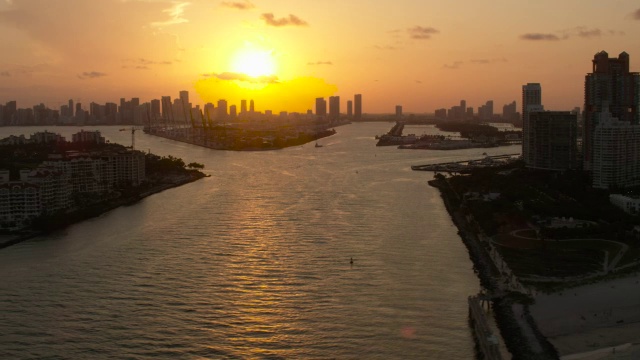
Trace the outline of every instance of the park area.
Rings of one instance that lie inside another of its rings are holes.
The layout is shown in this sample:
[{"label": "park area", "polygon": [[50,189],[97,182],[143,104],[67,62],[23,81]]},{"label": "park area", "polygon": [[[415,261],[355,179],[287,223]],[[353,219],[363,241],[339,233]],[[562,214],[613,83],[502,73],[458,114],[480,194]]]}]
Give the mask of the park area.
[{"label": "park area", "polygon": [[558,173],[526,169],[521,163],[510,165],[511,172],[504,169],[479,169],[470,174],[449,177],[447,181],[458,197],[460,211],[466,215],[475,230],[486,234],[509,267],[521,282],[539,289],[551,290],[586,282],[628,269],[637,269],[640,264],[640,235],[635,227],[640,221],[637,216],[630,215],[610,204],[607,191],[591,188],[587,177],[581,172]]}]

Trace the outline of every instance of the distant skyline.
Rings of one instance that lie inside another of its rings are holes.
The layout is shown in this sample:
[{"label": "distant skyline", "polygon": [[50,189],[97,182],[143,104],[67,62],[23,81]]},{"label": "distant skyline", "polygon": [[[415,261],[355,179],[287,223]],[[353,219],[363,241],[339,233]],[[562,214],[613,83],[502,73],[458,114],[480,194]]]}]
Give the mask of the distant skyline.
[{"label": "distant skyline", "polygon": [[305,111],[314,107],[316,97],[340,96],[343,110],[355,94],[362,94],[364,113],[393,113],[397,104],[407,113],[424,113],[456,105],[463,99],[474,109],[492,99],[497,109],[516,100],[520,108],[522,84],[539,82],[544,90],[542,103],[548,110],[569,110],[583,105],[584,80],[595,54],[604,49],[613,58],[623,51],[630,53],[631,71],[640,72],[640,50],[636,36],[640,31],[640,2],[627,0],[610,1],[576,0],[526,2],[517,0],[505,0],[440,2],[427,0],[302,2],[293,0],[254,1],[166,0],[0,0],[0,104],[15,99],[22,108],[42,102],[55,109],[72,99],[85,105],[92,101],[103,103],[137,96],[143,102],[188,90],[195,105],[224,99],[239,106],[241,99],[256,99],[256,111]]}]

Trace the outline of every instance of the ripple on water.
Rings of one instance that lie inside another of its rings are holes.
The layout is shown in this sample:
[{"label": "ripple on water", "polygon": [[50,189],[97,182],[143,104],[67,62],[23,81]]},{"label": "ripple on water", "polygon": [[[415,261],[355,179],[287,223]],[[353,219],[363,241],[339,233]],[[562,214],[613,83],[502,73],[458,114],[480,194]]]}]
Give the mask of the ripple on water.
[{"label": "ripple on water", "polygon": [[[437,162],[441,152],[405,152],[389,148],[376,148],[372,135],[388,131],[388,123],[344,126],[320,155],[311,146],[268,153],[218,152],[142,135],[136,141],[141,147],[205,164],[212,177],[151,196],[132,206],[122,208],[52,235],[0,250],[0,307],[0,358],[271,359],[373,359],[473,358],[473,343],[467,323],[466,297],[479,289],[470,262],[436,190],[427,186],[428,174],[408,171],[408,165]],[[113,142],[128,140],[117,129],[103,128],[103,134]],[[464,159],[469,154],[463,151],[447,153],[449,159]]]}]

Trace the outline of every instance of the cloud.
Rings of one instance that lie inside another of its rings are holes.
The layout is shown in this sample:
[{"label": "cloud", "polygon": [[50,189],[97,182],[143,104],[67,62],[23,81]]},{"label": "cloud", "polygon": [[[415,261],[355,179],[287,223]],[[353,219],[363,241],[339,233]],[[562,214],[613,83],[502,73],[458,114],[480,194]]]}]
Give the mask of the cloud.
[{"label": "cloud", "polygon": [[163,10],[163,12],[169,15],[170,19],[168,20],[157,22],[152,22],[150,26],[157,27],[161,27],[189,22],[189,20],[184,17],[184,11],[185,7],[189,5],[189,2],[175,2],[173,6],[169,8]]},{"label": "cloud", "polygon": [[11,73],[8,71],[4,71],[0,72],[0,77],[11,77]]},{"label": "cloud", "polygon": [[92,71],[90,72],[84,72],[80,74],[78,74],[78,78],[81,79],[90,79],[103,77],[107,75],[106,73],[96,71]]},{"label": "cloud", "polygon": [[311,66],[315,65],[332,65],[334,64],[330,61],[317,61],[315,62],[310,62],[306,64]]},{"label": "cloud", "polygon": [[507,62],[507,59],[505,58],[495,58],[491,59],[473,59],[469,60],[470,63],[483,65],[483,64],[502,63]]},{"label": "cloud", "polygon": [[632,17],[636,20],[640,20],[640,9],[636,10],[632,15]]},{"label": "cloud", "polygon": [[171,65],[174,63],[170,61],[156,61],[143,58],[136,59],[125,59],[122,61],[126,64],[132,64],[130,65],[123,65],[122,68],[125,69],[131,68],[138,69],[145,69],[143,70],[150,69],[150,65]]},{"label": "cloud", "polygon": [[391,45],[375,45],[374,47],[379,50],[398,50],[399,48],[395,46]]},{"label": "cloud", "polygon": [[292,14],[287,17],[276,19],[273,13],[262,13],[261,17],[265,22],[268,25],[276,27],[290,26],[308,26],[307,22]]},{"label": "cloud", "polygon": [[615,30],[604,30],[597,28],[589,28],[585,26],[579,26],[577,27],[561,30],[554,33],[529,33],[521,35],[520,38],[524,40],[539,41],[551,41],[566,40],[575,37],[586,39],[598,38],[604,36],[611,36],[624,35],[624,32]]},{"label": "cloud", "polygon": [[520,38],[524,40],[537,41],[557,41],[561,39],[556,35],[552,34],[534,33],[525,33],[527,34],[520,35]]},{"label": "cloud", "polygon": [[438,34],[440,30],[434,29],[436,28],[428,27],[414,26],[414,27],[407,29],[407,31],[412,39],[424,40],[429,39],[430,39],[433,34]]},{"label": "cloud", "polygon": [[602,36],[602,31],[599,29],[595,29],[577,28],[577,36],[585,38],[598,37]]},{"label": "cloud", "polygon": [[463,63],[462,61],[454,61],[453,63],[449,65],[450,64],[445,64],[443,67],[443,68],[448,69],[459,69]]},{"label": "cloud", "polygon": [[249,10],[255,8],[255,5],[250,2],[247,0],[243,1],[245,2],[231,2],[225,1],[221,3],[221,6],[229,8],[237,9],[238,10]]},{"label": "cloud", "polygon": [[202,74],[203,77],[216,78],[221,80],[232,81],[242,81],[252,83],[260,83],[264,84],[271,83],[278,83],[278,77],[274,75],[266,76],[259,76],[255,77],[243,73],[227,72],[222,73],[214,73]]}]

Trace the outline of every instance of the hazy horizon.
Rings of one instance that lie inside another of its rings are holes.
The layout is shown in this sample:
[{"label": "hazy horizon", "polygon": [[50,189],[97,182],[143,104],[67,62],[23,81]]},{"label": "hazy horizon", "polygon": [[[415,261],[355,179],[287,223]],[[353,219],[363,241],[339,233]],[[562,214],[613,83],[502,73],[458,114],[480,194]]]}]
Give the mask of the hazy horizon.
[{"label": "hazy horizon", "polygon": [[175,98],[180,90],[188,90],[195,105],[222,99],[238,105],[241,98],[255,99],[257,111],[304,111],[314,108],[313,98],[340,95],[343,108],[356,93],[363,94],[363,112],[371,114],[393,113],[395,105],[402,105],[405,113],[433,113],[435,109],[456,106],[462,98],[475,109],[491,99],[498,114],[502,106],[515,100],[520,108],[522,85],[529,82],[541,82],[545,109],[566,111],[583,104],[584,75],[591,71],[591,61],[595,53],[604,50],[613,58],[623,51],[630,53],[631,71],[640,71],[640,57],[633,34],[640,30],[640,5],[633,1],[606,2],[573,0],[561,2],[545,0],[534,3],[494,0],[489,2],[381,1],[373,3],[363,1],[308,3],[290,1],[120,0],[85,1],[81,0],[0,0],[0,43],[4,56],[0,63],[0,104],[15,99],[21,108],[41,103],[56,109],[70,98],[87,106],[89,102],[105,103],[138,96],[143,102],[169,95]]}]

